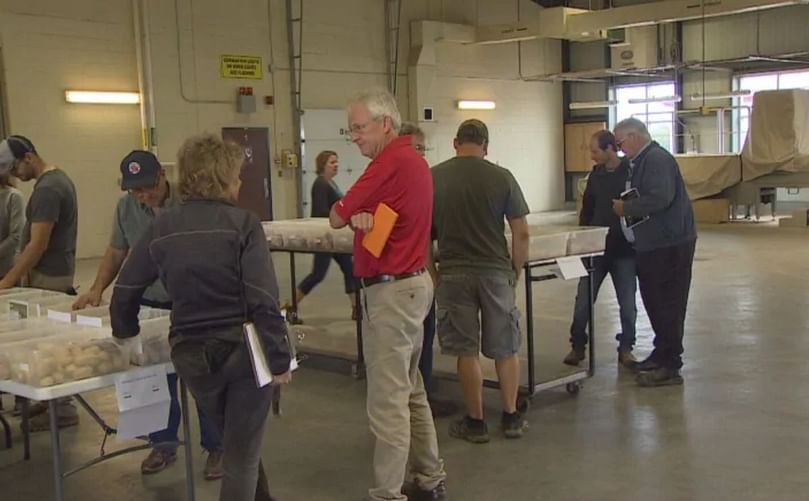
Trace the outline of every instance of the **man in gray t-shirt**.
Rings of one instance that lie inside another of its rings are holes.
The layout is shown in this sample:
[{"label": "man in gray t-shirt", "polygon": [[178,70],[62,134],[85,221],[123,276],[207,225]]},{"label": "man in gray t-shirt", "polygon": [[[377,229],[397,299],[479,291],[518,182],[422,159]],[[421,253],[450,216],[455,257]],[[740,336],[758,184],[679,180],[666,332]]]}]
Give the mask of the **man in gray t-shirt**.
[{"label": "man in gray t-shirt", "polygon": [[[495,360],[504,405],[502,419],[503,432],[507,438],[520,438],[526,425],[516,408],[520,375],[518,354],[521,342],[516,303],[515,286],[528,255],[529,232],[526,217],[529,211],[520,188],[510,171],[486,160],[489,138],[487,126],[479,120],[467,120],[459,127],[454,143],[457,156],[433,168],[434,196],[433,229],[439,252],[438,276],[436,292],[438,332],[442,353],[458,357],[458,375],[466,396],[467,416],[452,424],[449,435],[475,443],[488,442],[488,427],[483,419],[482,382],[479,354]],[[506,220],[512,231],[512,248],[508,248],[505,232]]]},{"label": "man in gray t-shirt", "polygon": [[34,189],[26,207],[26,222],[23,233],[22,250],[15,265],[0,282],[0,289],[11,288],[24,279],[27,286],[64,292],[72,292],[75,266],[78,217],[76,192],[73,183],[64,171],[43,161],[31,141],[22,136],[10,136],[0,144],[0,173],[9,172],[23,181],[36,180]]}]

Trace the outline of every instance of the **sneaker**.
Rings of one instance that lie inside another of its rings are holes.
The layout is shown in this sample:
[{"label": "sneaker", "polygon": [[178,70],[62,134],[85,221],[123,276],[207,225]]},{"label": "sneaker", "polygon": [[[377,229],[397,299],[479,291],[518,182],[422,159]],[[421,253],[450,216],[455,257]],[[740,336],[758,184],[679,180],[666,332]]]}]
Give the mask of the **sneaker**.
[{"label": "sneaker", "polygon": [[644,387],[653,387],[673,385],[682,385],[684,381],[678,370],[662,368],[641,372],[636,377],[636,381],[639,386]]},{"label": "sneaker", "polygon": [[442,480],[437,486],[429,490],[422,490],[414,483],[405,484],[401,492],[408,497],[408,501],[448,501],[446,482]]},{"label": "sneaker", "polygon": [[433,418],[440,418],[452,416],[458,412],[458,407],[455,403],[445,400],[434,398],[428,396],[428,400],[431,410]]},{"label": "sneaker", "polygon": [[585,359],[585,354],[583,349],[579,350],[575,349],[572,349],[564,359],[563,362],[566,365],[575,366],[579,366],[579,363]]},{"label": "sneaker", "polygon": [[[75,406],[69,402],[59,402],[56,407],[57,417],[57,425],[59,429],[77,426],[79,422],[78,412]],[[44,412],[40,412],[29,419],[28,423],[30,432],[42,432],[50,430],[50,413],[46,405]]]},{"label": "sneaker", "polygon": [[524,420],[519,412],[517,412],[510,414],[503,412],[501,419],[501,423],[504,435],[509,439],[515,439],[522,438],[524,432],[527,428],[527,421]]},{"label": "sneaker", "polygon": [[224,475],[223,468],[223,450],[218,450],[216,451],[209,451],[204,470],[204,478],[209,481],[221,479]]},{"label": "sneaker", "polygon": [[154,448],[150,453],[143,461],[141,465],[141,471],[143,475],[156,474],[166,469],[166,468],[177,460],[177,456],[176,451],[162,448]]},{"label": "sneaker", "polygon": [[619,365],[629,369],[633,369],[639,365],[638,361],[634,355],[631,350],[619,350],[618,355],[618,361]]},{"label": "sneaker", "polygon": [[462,439],[472,443],[479,444],[488,443],[489,439],[488,428],[486,422],[482,420],[477,420],[465,415],[465,417],[452,423],[449,430],[449,435],[452,437]]}]

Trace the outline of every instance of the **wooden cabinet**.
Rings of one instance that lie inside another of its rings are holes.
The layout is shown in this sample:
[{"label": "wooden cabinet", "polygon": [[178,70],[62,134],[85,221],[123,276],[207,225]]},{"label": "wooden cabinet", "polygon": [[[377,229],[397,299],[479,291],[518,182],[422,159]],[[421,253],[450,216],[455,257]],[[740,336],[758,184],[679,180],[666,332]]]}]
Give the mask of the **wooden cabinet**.
[{"label": "wooden cabinet", "polygon": [[608,125],[604,122],[589,122],[587,123],[571,123],[565,125],[565,170],[568,172],[588,172],[592,169],[593,163],[590,157],[590,142],[592,135],[599,131],[606,129]]}]

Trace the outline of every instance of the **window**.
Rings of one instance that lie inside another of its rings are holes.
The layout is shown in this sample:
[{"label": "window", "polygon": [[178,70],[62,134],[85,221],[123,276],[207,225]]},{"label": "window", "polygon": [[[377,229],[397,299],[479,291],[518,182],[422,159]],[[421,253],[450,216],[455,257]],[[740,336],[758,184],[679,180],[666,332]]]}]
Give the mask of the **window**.
[{"label": "window", "polygon": [[734,88],[738,90],[750,90],[752,94],[733,99],[736,110],[734,117],[736,128],[733,140],[734,151],[740,152],[748,134],[750,115],[752,108],[754,94],[759,91],[772,90],[782,90],[804,88],[809,89],[809,70],[796,71],[741,75],[735,79]]},{"label": "window", "polygon": [[628,100],[662,98],[675,96],[675,87],[673,82],[665,82],[642,85],[619,86],[614,89],[617,104],[614,109],[614,124],[624,119],[632,117],[639,119],[646,124],[653,139],[669,151],[674,152],[676,147],[674,122],[675,118],[676,102],[657,102],[637,104],[630,104]]}]

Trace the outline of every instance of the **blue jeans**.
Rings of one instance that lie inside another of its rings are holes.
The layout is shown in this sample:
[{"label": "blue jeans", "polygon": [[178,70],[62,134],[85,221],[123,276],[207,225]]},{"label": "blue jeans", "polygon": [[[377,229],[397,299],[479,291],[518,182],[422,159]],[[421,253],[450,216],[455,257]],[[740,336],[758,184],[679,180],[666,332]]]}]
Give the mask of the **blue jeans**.
[{"label": "blue jeans", "polygon": [[[157,445],[163,449],[176,450],[179,444],[178,432],[181,420],[181,410],[178,397],[177,385],[178,379],[176,374],[171,374],[167,376],[169,393],[171,398],[169,416],[167,428],[161,431],[155,432],[149,435],[150,442]],[[201,438],[201,447],[205,450],[209,452],[222,450],[222,443],[219,434],[199,407],[197,405],[197,411],[199,422]]]},{"label": "blue jeans", "polygon": [[[594,282],[594,302],[607,273],[611,275],[616,293],[619,306],[622,331],[615,337],[619,342],[619,351],[631,350],[635,344],[637,311],[636,304],[637,279],[636,262],[634,257],[608,259],[602,256],[594,258],[594,269],[592,275]],[[574,311],[574,316],[571,328],[571,346],[578,351],[583,351],[588,341],[587,326],[589,322],[590,314],[589,291],[588,280],[585,276],[579,282]]]},{"label": "blue jeans", "polygon": [[435,302],[433,302],[431,308],[424,321],[424,333],[422,351],[419,362],[419,369],[421,373],[426,391],[428,396],[432,394],[434,390],[432,382],[433,360],[433,347],[436,331],[436,311]]}]

